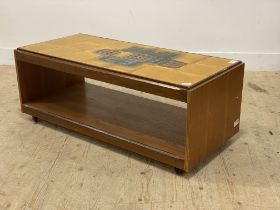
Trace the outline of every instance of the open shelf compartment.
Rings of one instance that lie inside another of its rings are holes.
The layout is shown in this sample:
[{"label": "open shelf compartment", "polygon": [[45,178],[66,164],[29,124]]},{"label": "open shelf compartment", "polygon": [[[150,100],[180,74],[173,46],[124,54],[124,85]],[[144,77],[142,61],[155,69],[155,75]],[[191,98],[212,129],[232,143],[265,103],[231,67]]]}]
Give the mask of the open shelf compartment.
[{"label": "open shelf compartment", "polygon": [[183,159],[184,155],[185,133],[185,119],[186,111],[182,108],[128,94],[87,83],[74,85],[56,94],[50,96],[24,103],[23,106],[39,111],[68,119],[100,131],[105,132],[114,136],[118,136],[123,139],[127,139],[154,149],[160,150],[175,157]]},{"label": "open shelf compartment", "polygon": [[104,87],[94,84],[87,79],[87,83],[83,77],[62,72],[32,64],[23,62],[18,62],[19,76],[19,82],[21,93],[22,110],[23,112],[50,122],[79,132],[109,143],[170,164],[182,168],[184,164],[186,132],[186,109],[181,107],[134,95],[110,88]]}]

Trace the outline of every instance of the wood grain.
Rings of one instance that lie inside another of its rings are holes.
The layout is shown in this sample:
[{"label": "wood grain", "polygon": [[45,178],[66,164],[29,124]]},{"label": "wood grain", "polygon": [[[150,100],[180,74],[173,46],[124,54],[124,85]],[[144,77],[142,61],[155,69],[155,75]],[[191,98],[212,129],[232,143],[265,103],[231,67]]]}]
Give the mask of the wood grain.
[{"label": "wood grain", "polygon": [[19,88],[20,98],[22,103],[42,97],[44,97],[54,93],[62,90],[75,84],[84,83],[84,77],[53,70],[50,70],[47,68],[16,60],[17,66],[17,75]]},{"label": "wood grain", "polygon": [[[235,61],[233,62],[228,59],[196,54],[161,48],[143,45],[94,36],[83,34],[76,34],[73,35],[26,46],[19,48],[20,51],[26,51],[51,57],[75,62],[93,67],[96,67],[120,73],[124,73],[136,77],[141,77],[145,79],[174,85],[184,87],[185,85],[189,87],[194,86],[227,69],[241,62]],[[165,60],[156,57],[157,65],[147,61],[143,64],[134,66],[126,66],[115,63],[106,62],[100,59],[101,55],[97,51],[104,50],[115,50],[122,53],[114,55],[121,58],[130,55],[134,53],[124,52],[124,50],[131,48],[139,48],[148,51],[150,50],[155,51],[154,55],[158,55],[163,52],[165,58],[167,54],[177,54],[173,60],[185,63],[181,68],[171,68],[159,64]]]},{"label": "wood grain", "polygon": [[239,131],[240,113],[242,94],[244,68],[244,64],[241,64],[211,81],[211,80],[206,83],[195,88],[189,91],[188,95],[187,122],[187,141],[186,153],[188,161],[186,167],[186,168],[190,170],[200,162],[208,157],[220,147],[232,136]]}]

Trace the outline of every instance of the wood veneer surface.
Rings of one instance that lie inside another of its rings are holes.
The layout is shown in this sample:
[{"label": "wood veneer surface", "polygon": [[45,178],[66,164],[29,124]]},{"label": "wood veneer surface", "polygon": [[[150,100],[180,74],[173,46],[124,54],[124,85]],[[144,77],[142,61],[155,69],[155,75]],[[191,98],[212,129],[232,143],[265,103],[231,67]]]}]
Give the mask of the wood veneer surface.
[{"label": "wood veneer surface", "polygon": [[238,63],[238,61],[233,61],[228,59],[220,58],[197,54],[165,49],[132,43],[104,38],[83,34],[74,35],[22,47],[19,49],[40,54],[89,65],[106,69],[109,71],[113,71],[147,79],[155,80],[160,82],[182,86],[186,87],[190,87],[205,80],[210,77],[223,71]]}]

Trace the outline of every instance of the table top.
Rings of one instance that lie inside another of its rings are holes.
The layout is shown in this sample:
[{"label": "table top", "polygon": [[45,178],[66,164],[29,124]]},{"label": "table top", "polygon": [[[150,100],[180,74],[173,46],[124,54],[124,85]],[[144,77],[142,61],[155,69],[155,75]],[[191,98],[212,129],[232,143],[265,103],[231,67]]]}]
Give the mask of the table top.
[{"label": "table top", "polygon": [[100,67],[109,71],[113,71],[164,83],[179,86],[190,87],[215,75],[239,63],[239,61],[203,55],[172,50],[121,41],[104,38],[83,34],[76,34],[69,36],[26,46],[19,48],[27,51],[57,58],[76,62],[96,67]]}]

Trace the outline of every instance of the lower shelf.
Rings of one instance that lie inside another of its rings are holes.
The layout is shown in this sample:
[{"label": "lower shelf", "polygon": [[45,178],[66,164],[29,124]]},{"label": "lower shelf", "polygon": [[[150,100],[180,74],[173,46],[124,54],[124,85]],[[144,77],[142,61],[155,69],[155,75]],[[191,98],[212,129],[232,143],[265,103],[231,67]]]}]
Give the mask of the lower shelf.
[{"label": "lower shelf", "polygon": [[23,111],[27,113],[57,124],[97,138],[104,141],[150,157],[155,159],[166,158],[170,161],[174,161],[170,164],[181,168],[185,157],[185,151],[186,109],[147,99],[86,83],[73,86],[66,89],[59,93],[38,100],[34,100],[23,104]]}]

